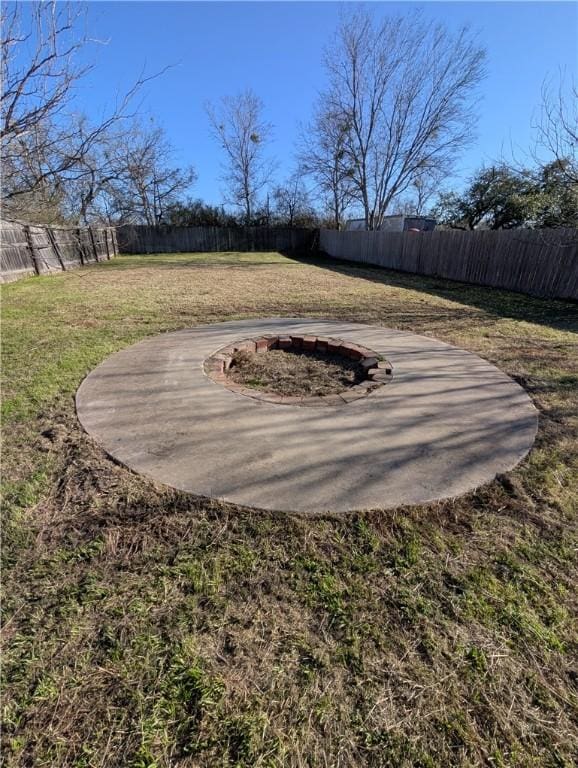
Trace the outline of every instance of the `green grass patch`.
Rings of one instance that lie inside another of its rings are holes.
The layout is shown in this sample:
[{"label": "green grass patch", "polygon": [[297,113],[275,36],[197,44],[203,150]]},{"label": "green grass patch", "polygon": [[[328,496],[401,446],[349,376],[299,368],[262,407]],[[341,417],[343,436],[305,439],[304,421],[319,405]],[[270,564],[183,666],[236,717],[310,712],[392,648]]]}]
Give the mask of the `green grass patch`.
[{"label": "green grass patch", "polygon": [[[321,259],[299,260],[272,253],[131,255],[52,277],[27,279],[3,288],[3,578],[2,759],[4,765],[103,768],[363,766],[401,768],[494,765],[506,768],[572,767],[578,735],[576,601],[577,504],[576,398],[578,313],[575,305]],[[152,334],[232,319],[273,316],[307,316],[365,322],[431,335],[482,355],[523,384],[541,413],[536,448],[517,470],[462,498],[421,507],[309,519],[253,512],[157,487],[107,459],[77,425],[73,396],[84,375],[109,355]]]}]

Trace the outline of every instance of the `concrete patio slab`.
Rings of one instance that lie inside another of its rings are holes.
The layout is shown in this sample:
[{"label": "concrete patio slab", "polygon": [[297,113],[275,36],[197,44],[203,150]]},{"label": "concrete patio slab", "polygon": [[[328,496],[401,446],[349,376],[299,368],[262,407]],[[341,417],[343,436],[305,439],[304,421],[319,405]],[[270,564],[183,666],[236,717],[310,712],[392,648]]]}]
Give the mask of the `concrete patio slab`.
[{"label": "concrete patio slab", "polygon": [[[108,358],[85,378],[76,395],[78,418],[85,429],[113,458],[156,481],[196,494],[263,509],[318,513],[416,504],[463,494],[513,468],[531,449],[537,429],[537,413],[525,391],[497,368],[473,354],[431,338],[379,327],[334,321],[271,318],[208,325],[149,338]],[[369,347],[393,363],[393,381],[364,398],[340,406],[307,408],[261,401],[231,391],[204,375],[203,361],[217,350],[240,339],[283,333],[333,337]]]}]

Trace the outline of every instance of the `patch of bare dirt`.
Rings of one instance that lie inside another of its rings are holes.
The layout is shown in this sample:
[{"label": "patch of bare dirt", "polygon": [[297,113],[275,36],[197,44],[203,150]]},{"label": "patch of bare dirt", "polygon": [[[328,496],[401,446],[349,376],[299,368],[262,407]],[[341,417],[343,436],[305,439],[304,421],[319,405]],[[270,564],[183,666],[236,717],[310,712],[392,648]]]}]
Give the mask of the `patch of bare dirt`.
[{"label": "patch of bare dirt", "polygon": [[259,354],[243,351],[236,354],[228,374],[231,380],[245,386],[286,396],[321,396],[338,393],[362,381],[364,377],[360,364],[337,355],[318,352],[296,352],[289,350],[272,350]]}]

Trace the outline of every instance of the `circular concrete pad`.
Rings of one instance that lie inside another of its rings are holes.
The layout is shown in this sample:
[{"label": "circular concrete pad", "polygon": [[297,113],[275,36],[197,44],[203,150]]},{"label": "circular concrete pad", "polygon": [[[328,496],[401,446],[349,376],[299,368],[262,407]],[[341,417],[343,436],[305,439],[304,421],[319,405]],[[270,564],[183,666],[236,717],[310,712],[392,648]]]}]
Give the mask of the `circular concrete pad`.
[{"label": "circular concrete pad", "polygon": [[[345,322],[296,319],[268,319],[221,323],[152,337],[112,356],[88,375],[76,393],[77,413],[84,428],[108,453],[132,469],[162,483],[196,494],[259,508],[316,513],[415,504],[462,494],[514,467],[532,447],[537,427],[537,413],[524,390],[498,369],[477,356],[434,339],[400,331]],[[330,336],[370,347],[393,363],[393,381],[367,397],[338,407],[303,407],[273,404],[234,393],[208,378],[202,369],[205,358],[229,343],[249,337],[279,333]]]}]

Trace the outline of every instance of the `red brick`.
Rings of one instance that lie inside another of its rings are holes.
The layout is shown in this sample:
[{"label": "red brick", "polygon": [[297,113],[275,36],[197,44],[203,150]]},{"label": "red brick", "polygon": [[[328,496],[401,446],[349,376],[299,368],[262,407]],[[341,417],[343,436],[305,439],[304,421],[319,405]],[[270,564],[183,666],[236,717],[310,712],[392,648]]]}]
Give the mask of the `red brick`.
[{"label": "red brick", "polygon": [[362,359],[360,364],[363,369],[368,370],[372,368],[376,368],[379,360],[375,357],[367,357]]},{"label": "red brick", "polygon": [[303,336],[303,348],[308,351],[314,351],[316,346],[316,336]]},{"label": "red brick", "polygon": [[341,354],[342,341],[335,339],[328,339],[328,351],[333,354]]},{"label": "red brick", "polygon": [[235,345],[236,351],[255,352],[256,350],[256,342],[252,340],[245,340]]},{"label": "red brick", "polygon": [[329,343],[329,339],[322,337],[318,337],[316,343],[316,350],[322,352],[327,352],[328,350]]},{"label": "red brick", "polygon": [[292,347],[292,340],[290,336],[281,336],[283,337],[279,337],[279,342],[278,340],[279,348],[282,349],[288,349]]},{"label": "red brick", "polygon": [[387,361],[379,361],[375,367],[385,372],[386,374],[391,375],[392,373],[392,368],[391,364]]},{"label": "red brick", "polygon": [[268,351],[269,347],[269,344],[270,340],[265,338],[261,338],[256,341],[256,353],[260,353]]},{"label": "red brick", "polygon": [[268,348],[269,350],[278,348],[278,342],[279,340],[277,336],[273,336],[275,337],[267,337],[268,344]]},{"label": "red brick", "polygon": [[387,382],[391,379],[391,375],[386,373],[384,370],[373,368],[368,371],[368,375],[371,380],[375,382],[383,383]]},{"label": "red brick", "polygon": [[233,360],[232,356],[219,356],[218,360],[222,362],[222,369],[225,373],[231,366]]},{"label": "red brick", "polygon": [[303,346],[303,337],[301,336],[291,336],[292,344],[292,346],[296,349],[301,349]]},{"label": "red brick", "polygon": [[342,354],[353,360],[359,360],[363,358],[363,354],[360,348],[356,345],[351,343],[343,344],[342,350]]}]

